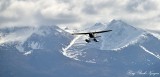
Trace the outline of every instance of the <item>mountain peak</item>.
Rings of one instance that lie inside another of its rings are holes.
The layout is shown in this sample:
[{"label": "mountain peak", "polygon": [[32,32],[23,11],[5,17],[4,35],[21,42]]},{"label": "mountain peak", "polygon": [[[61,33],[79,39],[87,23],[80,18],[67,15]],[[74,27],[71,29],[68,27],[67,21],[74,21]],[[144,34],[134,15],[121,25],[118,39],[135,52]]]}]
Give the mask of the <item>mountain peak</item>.
[{"label": "mountain peak", "polygon": [[94,25],[95,26],[99,26],[103,25],[103,24],[99,22]]},{"label": "mountain peak", "polygon": [[126,23],[125,22],[121,20],[117,20],[113,19],[110,23],[111,24],[115,23],[120,24],[128,24]]},{"label": "mountain peak", "polygon": [[134,29],[139,29],[137,28],[132,26],[126,23],[121,20],[112,20],[108,26],[108,28],[119,28],[120,29],[121,28],[132,29],[136,30]]},{"label": "mountain peak", "polygon": [[111,23],[120,22],[121,22],[121,20],[117,20],[113,19],[111,22]]},{"label": "mountain peak", "polygon": [[126,23],[120,20],[112,20],[111,22],[107,27],[107,29],[114,30],[108,33],[103,34],[103,38],[102,38],[103,40],[102,44],[102,48],[100,49],[105,50],[116,49],[120,49],[127,45],[129,45],[131,42],[132,41],[138,40],[136,39],[141,36],[144,32],[142,29],[136,28],[130,25],[129,25]]}]

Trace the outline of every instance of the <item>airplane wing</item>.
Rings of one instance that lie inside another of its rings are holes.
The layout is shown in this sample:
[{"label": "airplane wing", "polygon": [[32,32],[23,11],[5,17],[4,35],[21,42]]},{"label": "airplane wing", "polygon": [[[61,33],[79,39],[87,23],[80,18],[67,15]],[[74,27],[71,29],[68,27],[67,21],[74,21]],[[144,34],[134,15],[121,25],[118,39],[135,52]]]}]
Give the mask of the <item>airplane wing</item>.
[{"label": "airplane wing", "polygon": [[109,32],[113,30],[106,30],[104,31],[92,32],[90,32],[95,34],[96,33],[100,33]]},{"label": "airplane wing", "polygon": [[92,32],[80,33],[74,33],[71,35],[83,35],[93,33],[93,34],[100,33],[109,32],[113,30],[106,30],[104,31]]},{"label": "airplane wing", "polygon": [[91,33],[89,32],[87,33],[74,33],[71,35],[83,35]]}]

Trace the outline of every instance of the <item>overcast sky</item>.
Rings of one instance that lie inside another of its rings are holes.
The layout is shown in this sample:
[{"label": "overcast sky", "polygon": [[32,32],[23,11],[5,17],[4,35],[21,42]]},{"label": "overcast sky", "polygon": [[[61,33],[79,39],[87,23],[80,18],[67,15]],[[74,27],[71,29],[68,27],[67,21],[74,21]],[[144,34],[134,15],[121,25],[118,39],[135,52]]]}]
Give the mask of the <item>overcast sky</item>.
[{"label": "overcast sky", "polygon": [[53,24],[64,25],[68,25],[76,27],[80,27],[94,24],[97,22],[107,23],[114,19],[121,20],[131,25],[140,27],[144,28],[160,30],[160,0],[0,0],[0,27],[13,26],[25,26],[30,25],[28,26],[39,25],[49,25]]}]

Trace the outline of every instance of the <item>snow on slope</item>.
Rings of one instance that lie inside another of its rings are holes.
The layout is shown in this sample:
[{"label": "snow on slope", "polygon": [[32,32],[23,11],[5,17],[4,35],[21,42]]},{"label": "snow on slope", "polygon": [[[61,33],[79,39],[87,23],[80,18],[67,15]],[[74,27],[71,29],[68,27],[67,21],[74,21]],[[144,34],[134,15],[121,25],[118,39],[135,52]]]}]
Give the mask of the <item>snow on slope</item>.
[{"label": "snow on slope", "polygon": [[152,52],[148,50],[143,46],[140,45],[141,48],[146,52],[154,56],[159,59],[160,59],[160,55],[159,54],[157,55]]},{"label": "snow on slope", "polygon": [[[61,49],[63,50],[62,53],[64,55],[70,58],[75,58],[75,60],[76,60],[75,56],[76,58],[76,55],[71,53],[67,53],[67,50],[74,44],[76,40],[80,38],[82,36],[78,36],[74,38],[67,47]],[[77,58],[77,60],[78,60],[78,59]]]},{"label": "snow on slope", "polygon": [[16,49],[20,52],[24,53],[24,55],[26,55],[30,54],[35,50],[42,49],[46,49],[47,47],[51,47],[56,49],[54,50],[60,50],[64,45],[65,47],[67,43],[68,44],[73,37],[68,33],[56,26],[42,26],[38,27],[31,27],[15,28],[10,28],[2,29],[0,30],[1,34],[4,34],[2,35],[1,36],[1,41],[0,39],[1,43],[0,46],[7,47],[8,45],[15,46]]},{"label": "snow on slope", "polygon": [[22,28],[16,27],[12,27],[14,28],[8,28],[0,29],[0,45],[5,43],[9,43],[17,41],[22,42],[23,42],[29,37],[30,37],[33,32],[35,32],[35,27],[30,28],[28,27],[20,27]]}]

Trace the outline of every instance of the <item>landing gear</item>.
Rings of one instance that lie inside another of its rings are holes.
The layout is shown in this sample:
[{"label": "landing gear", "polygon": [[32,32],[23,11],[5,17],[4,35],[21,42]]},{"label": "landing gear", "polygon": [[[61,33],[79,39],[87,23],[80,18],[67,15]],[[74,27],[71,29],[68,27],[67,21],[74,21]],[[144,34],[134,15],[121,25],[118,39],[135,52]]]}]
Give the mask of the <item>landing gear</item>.
[{"label": "landing gear", "polygon": [[90,41],[92,40],[96,42],[100,42],[95,38],[93,39],[86,39],[84,40],[88,43],[92,42]]},{"label": "landing gear", "polygon": [[90,41],[89,39],[85,39],[85,40],[88,44]]},{"label": "landing gear", "polygon": [[93,40],[96,42],[100,42],[98,40],[94,38]]}]

